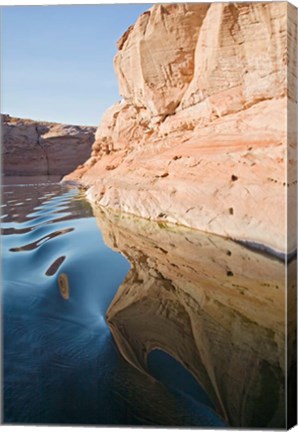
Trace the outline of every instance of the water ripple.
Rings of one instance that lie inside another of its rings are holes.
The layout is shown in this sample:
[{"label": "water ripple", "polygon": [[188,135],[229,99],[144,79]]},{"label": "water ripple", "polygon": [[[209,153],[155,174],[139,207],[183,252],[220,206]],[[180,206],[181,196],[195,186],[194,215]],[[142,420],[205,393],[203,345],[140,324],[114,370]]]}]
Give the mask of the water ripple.
[{"label": "water ripple", "polygon": [[55,274],[61,265],[64,261],[66,257],[64,256],[60,256],[62,257],[57,258],[50,266],[45,273],[47,276],[51,276]]},{"label": "water ripple", "polygon": [[55,231],[43,237],[36,241],[19,247],[12,248],[8,249],[12,252],[29,251],[30,251],[37,248],[46,242],[56,237],[61,235],[66,234],[74,230],[74,228],[69,228],[67,229],[66,229]]},{"label": "water ripple", "polygon": [[[198,403],[191,409],[183,396],[174,396],[162,385],[134,369],[122,358],[116,350],[104,318],[107,309],[131,266],[125,258],[105,245],[90,207],[78,190],[65,188],[57,183],[42,182],[38,185],[34,179],[28,184],[8,185],[3,188],[3,203],[6,207],[1,222],[3,237],[3,336],[3,380],[4,400],[3,417],[4,423],[73,424],[127,424],[201,425],[206,421],[206,411],[198,412]],[[61,285],[61,280],[67,281],[67,292]],[[216,424],[217,419],[210,419],[208,424]]]}]

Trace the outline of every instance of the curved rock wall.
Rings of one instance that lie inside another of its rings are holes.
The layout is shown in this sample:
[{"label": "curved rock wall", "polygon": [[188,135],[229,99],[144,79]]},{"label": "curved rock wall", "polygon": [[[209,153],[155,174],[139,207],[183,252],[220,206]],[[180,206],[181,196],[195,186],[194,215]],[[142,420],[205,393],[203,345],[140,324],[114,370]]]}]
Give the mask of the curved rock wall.
[{"label": "curved rock wall", "polygon": [[[171,4],[155,5],[137,20],[120,39],[114,64],[123,100],[107,110],[97,131],[90,159],[79,169],[65,179],[77,179],[89,188],[88,196],[98,204],[151,219],[168,221],[258,245],[279,253],[290,253],[296,249],[295,235],[285,236],[287,196],[296,196],[296,178],[287,170],[296,163],[296,133],[293,127],[296,110],[296,66],[295,51],[297,32],[295,8],[286,2],[256,3]],[[296,218],[289,218],[288,231],[294,232]]]},{"label": "curved rock wall", "polygon": [[15,118],[8,115],[1,116],[2,124],[2,140],[3,174],[7,175],[33,176],[38,175],[59,175],[63,176],[73,170],[78,164],[83,163],[90,154],[92,143],[94,142],[95,128],[93,127],[64,125],[56,123],[40,122],[24,119]]}]

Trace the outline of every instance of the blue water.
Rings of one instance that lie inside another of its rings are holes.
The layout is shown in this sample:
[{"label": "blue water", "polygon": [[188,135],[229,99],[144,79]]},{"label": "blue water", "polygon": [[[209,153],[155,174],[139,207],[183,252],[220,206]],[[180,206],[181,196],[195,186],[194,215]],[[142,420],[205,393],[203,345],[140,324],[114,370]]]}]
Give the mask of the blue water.
[{"label": "blue water", "polygon": [[[165,353],[151,353],[147,364],[152,377],[143,374],[132,367],[119,354],[105,320],[105,313],[131,265],[123,256],[107,247],[104,242],[91,209],[84,197],[77,189],[64,186],[49,179],[33,179],[28,183],[11,181],[2,188],[2,258],[3,290],[2,294],[3,316],[3,423],[44,424],[92,424],[188,426],[225,426],[216,414],[208,397],[185,369]],[[69,284],[69,300],[63,297],[59,289],[58,278],[61,273],[67,274]]]}]

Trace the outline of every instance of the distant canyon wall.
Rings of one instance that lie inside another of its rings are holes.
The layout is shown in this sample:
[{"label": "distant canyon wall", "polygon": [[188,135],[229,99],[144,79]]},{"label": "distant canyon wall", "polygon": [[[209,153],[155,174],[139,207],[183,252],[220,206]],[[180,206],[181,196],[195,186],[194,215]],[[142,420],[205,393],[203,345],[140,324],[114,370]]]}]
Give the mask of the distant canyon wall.
[{"label": "distant canyon wall", "polygon": [[[145,218],[175,223],[268,248],[279,253],[293,252],[296,248],[295,230],[296,164],[296,58],[297,28],[295,7],[285,2],[258,3],[237,3],[157,4],[140,16],[136,23],[129,28],[118,42],[118,50],[114,63],[122,100],[114,105],[106,112],[98,128],[90,159],[64,180],[77,180],[89,188],[88,195],[91,201],[118,211],[135,214]],[[293,203],[292,216],[287,219],[287,204]],[[288,222],[288,236],[284,233]]]},{"label": "distant canyon wall", "polygon": [[18,175],[22,176],[49,175],[64,175],[70,172],[89,157],[96,129],[95,127],[64,125],[56,123],[42,122],[11,117],[8,115],[1,115],[2,137],[2,154],[3,166],[2,170],[4,175]]}]

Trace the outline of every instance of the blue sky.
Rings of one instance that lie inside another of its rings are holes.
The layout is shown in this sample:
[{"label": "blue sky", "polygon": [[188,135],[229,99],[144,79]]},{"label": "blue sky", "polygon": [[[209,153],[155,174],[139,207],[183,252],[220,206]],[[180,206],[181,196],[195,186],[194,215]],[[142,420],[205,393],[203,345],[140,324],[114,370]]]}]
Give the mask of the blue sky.
[{"label": "blue sky", "polygon": [[126,29],[135,22],[138,16],[150,7],[150,4],[117,4],[115,5],[49,6],[18,6],[1,8],[1,53],[1,112],[20,117],[74,124],[89,125],[97,125],[104,111],[115,102],[120,99],[117,82],[113,67],[113,58],[116,53],[116,43]]}]

